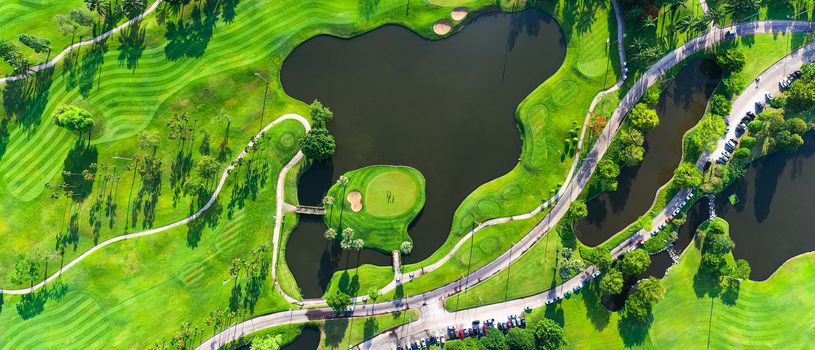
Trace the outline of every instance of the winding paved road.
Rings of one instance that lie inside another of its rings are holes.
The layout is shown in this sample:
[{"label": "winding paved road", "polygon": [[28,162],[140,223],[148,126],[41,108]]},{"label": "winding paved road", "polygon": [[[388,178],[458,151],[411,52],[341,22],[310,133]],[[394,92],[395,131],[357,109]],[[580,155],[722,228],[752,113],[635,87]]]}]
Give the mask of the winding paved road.
[{"label": "winding paved road", "polygon": [[[41,288],[48,283],[59,277],[66,271],[93,253],[111,244],[124,240],[152,235],[172,229],[186,224],[202,215],[216,200],[226,182],[228,176],[235,167],[233,164],[237,164],[237,161],[244,158],[247,154],[246,149],[249,149],[255,142],[256,138],[261,136],[267,131],[281,122],[288,120],[295,120],[301,123],[306,130],[310,130],[310,123],[303,117],[296,114],[287,114],[278,118],[270,123],[265,127],[248,143],[246,148],[236,157],[235,161],[226,167],[215,189],[207,203],[195,213],[186,218],[176,222],[156,228],[144,231],[119,236],[111,238],[89,249],[63,266],[49,277],[29,288],[17,289],[0,289],[0,294],[27,294]],[[303,153],[298,152],[289,164],[287,164],[288,167],[301,157]],[[281,172],[281,178],[285,173]],[[278,196],[278,203],[281,199]]]},{"label": "winding paved road", "polygon": [[0,84],[26,78],[33,73],[53,67],[69,53],[73,50],[83,46],[92,45],[102,41],[114,34],[135,23],[140,21],[144,18],[149,15],[158,7],[162,0],[156,0],[153,4],[142,13],[122,24],[94,38],[76,43],[66,48],[59,54],[47,62],[39,64],[29,68],[28,72],[8,77],[0,78]]},{"label": "winding paved road", "polygon": [[[386,314],[405,309],[412,305],[423,313],[419,320],[380,335],[360,344],[358,348],[377,349],[392,345],[397,340],[397,336],[411,338],[428,334],[437,335],[448,325],[460,319],[465,320],[489,318],[500,319],[508,313],[519,313],[524,306],[540,307],[549,299],[561,296],[567,291],[582,285],[597,269],[592,265],[570,280],[557,287],[529,297],[452,313],[446,311],[443,306],[443,299],[477,284],[510,265],[542,237],[565,215],[571,202],[575,200],[587,183],[597,164],[602,158],[620,127],[624,117],[639,100],[647,88],[656,82],[670,69],[690,56],[724,41],[727,31],[734,31],[741,35],[788,32],[815,32],[815,23],[794,21],[774,21],[770,20],[739,24],[723,28],[715,28],[701,36],[693,39],[666,55],[647,70],[627,92],[574,178],[565,186],[564,195],[542,221],[517,243],[514,247],[480,269],[452,283],[427,292],[397,300],[375,303],[375,312],[368,312],[370,305],[357,305],[347,317],[362,317],[373,314]],[[215,349],[228,342],[247,334],[277,325],[325,318],[332,314],[328,308],[292,310],[256,317],[228,328],[202,343],[197,349]],[[651,237],[640,231],[613,249],[612,255],[616,258],[634,247],[639,239],[647,240]],[[655,220],[655,225],[664,218],[665,213],[690,191],[686,188],[678,194]],[[289,314],[289,321],[281,321]]]}]

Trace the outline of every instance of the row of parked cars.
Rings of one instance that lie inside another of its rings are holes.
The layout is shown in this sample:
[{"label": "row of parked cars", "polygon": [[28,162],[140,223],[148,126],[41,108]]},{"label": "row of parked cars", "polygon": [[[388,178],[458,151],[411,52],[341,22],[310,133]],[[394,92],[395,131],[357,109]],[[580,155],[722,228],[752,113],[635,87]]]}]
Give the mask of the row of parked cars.
[{"label": "row of parked cars", "polygon": [[794,81],[802,76],[802,74],[800,70],[796,70],[796,71],[792,73],[787,77],[783,79],[779,82],[779,86],[782,91],[788,89],[790,86]]},{"label": "row of parked cars", "polygon": [[495,319],[479,320],[472,321],[472,326],[468,328],[457,328],[454,326],[448,326],[448,334],[449,339],[463,339],[469,337],[476,337],[485,335],[490,328],[494,328],[506,333],[510,329],[515,327],[526,328],[526,319],[513,314],[509,315],[506,322],[496,322]]},{"label": "row of parked cars", "polygon": [[445,337],[442,335],[436,335],[438,336],[425,337],[427,338],[412,341],[403,345],[397,345],[395,349],[398,350],[415,350],[428,348],[435,345],[442,347],[445,341]]}]

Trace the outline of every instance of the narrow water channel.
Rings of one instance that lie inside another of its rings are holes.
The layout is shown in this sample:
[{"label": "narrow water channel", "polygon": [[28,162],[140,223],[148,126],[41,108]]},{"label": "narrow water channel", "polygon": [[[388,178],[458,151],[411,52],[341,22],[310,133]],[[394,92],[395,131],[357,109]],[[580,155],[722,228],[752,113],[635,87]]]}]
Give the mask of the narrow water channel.
[{"label": "narrow water channel", "polygon": [[[284,62],[280,77],[287,93],[303,102],[318,99],[334,111],[335,119],[328,125],[337,142],[337,151],[332,161],[314,164],[301,178],[298,188],[300,203],[317,205],[332,183],[344,172],[375,164],[409,165],[421,171],[427,181],[427,198],[424,210],[408,230],[415,244],[413,253],[404,259],[408,263],[420,261],[434,252],[448,237],[454,212],[464,198],[480,185],[506,173],[517,163],[521,142],[514,111],[521,101],[560,67],[565,56],[565,44],[562,30],[550,16],[541,11],[529,10],[514,14],[496,13],[482,15],[472,20],[462,31],[447,39],[436,41],[426,40],[400,26],[386,26],[349,40],[321,35],[300,45]],[[366,263],[390,266],[390,256],[369,250],[349,256],[323,238],[325,227],[319,218],[303,217],[287,243],[286,260],[305,297],[320,297],[334,271]]]},{"label": "narrow water channel", "polygon": [[645,152],[643,160],[638,166],[622,168],[618,180],[618,189],[613,192],[606,192],[587,202],[588,216],[576,224],[576,234],[582,243],[593,247],[600,244],[635,221],[649,209],[652,204],[658,188],[664,185],[672,176],[681,159],[681,144],[684,133],[696,124],[703,115],[712,92],[721,77],[721,72],[715,62],[705,59],[697,59],[690,62],[681,69],[663,92],[656,108],[661,123],[646,135],[644,144]]}]

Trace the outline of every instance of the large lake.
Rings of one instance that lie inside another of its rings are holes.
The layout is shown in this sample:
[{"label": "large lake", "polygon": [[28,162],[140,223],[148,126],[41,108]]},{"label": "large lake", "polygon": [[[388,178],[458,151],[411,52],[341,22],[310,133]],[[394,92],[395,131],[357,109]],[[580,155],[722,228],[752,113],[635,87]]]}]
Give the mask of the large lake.
[{"label": "large lake", "polygon": [[[425,208],[408,231],[415,243],[413,253],[403,259],[408,263],[420,261],[434,252],[448,238],[454,212],[465,197],[479,186],[508,172],[517,162],[521,148],[520,134],[516,126],[515,109],[526,96],[557,71],[565,58],[565,40],[559,25],[543,11],[529,10],[512,14],[501,13],[485,14],[471,20],[462,31],[445,40],[426,40],[402,27],[389,25],[351,39],[322,36],[311,39],[299,46],[284,62],[281,78],[286,94],[303,101],[319,100],[334,111],[335,119],[328,125],[337,142],[337,152],[331,161],[314,164],[301,178],[298,188],[300,204],[319,204],[332,183],[344,172],[375,164],[409,165],[421,171],[427,181],[427,198]],[[323,236],[325,229],[321,219],[301,216],[301,220],[287,244],[286,259],[305,297],[321,297],[333,272],[363,263],[390,265],[390,256],[366,249],[359,257],[342,252],[337,245],[327,243]]]}]

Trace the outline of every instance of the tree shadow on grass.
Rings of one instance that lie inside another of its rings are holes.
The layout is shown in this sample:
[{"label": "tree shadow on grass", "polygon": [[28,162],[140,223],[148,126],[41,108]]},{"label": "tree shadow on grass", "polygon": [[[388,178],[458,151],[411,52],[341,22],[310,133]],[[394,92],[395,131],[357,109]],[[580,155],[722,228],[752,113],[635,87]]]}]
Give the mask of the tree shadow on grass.
[{"label": "tree shadow on grass", "polygon": [[3,89],[3,107],[5,111],[5,116],[0,123],[0,158],[1,160],[5,150],[5,142],[7,142],[9,123],[13,120],[27,132],[33,132],[41,123],[41,119],[48,101],[53,73],[53,67],[36,73],[33,77],[6,83]]},{"label": "tree shadow on grass", "polygon": [[325,344],[331,346],[329,347],[337,348],[343,339],[346,331],[349,325],[349,320],[345,318],[339,319],[334,319],[326,321],[324,326],[325,334]]},{"label": "tree shadow on grass", "polygon": [[130,26],[122,30],[118,39],[120,45],[118,49],[119,51],[118,62],[120,66],[125,66],[132,71],[135,70],[146,46],[145,42],[146,32],[146,28],[141,26],[141,22],[137,21]]},{"label": "tree shadow on grass", "polygon": [[626,316],[622,317],[618,323],[618,330],[626,348],[643,344],[648,335],[648,332],[653,322],[653,315],[649,313],[648,317],[645,320]]},{"label": "tree shadow on grass", "polygon": [[338,285],[339,290],[346,294],[353,296],[356,295],[359,290],[359,276],[355,274],[351,279],[350,275],[346,269],[342,274],[340,279]]},{"label": "tree shadow on grass", "polygon": [[599,290],[599,279],[595,279],[582,290],[582,297],[586,311],[587,316],[596,330],[601,331],[609,324],[611,312],[607,310],[601,301],[600,296],[601,294]]},{"label": "tree shadow on grass", "polygon": [[379,332],[379,325],[377,320],[373,317],[368,317],[365,321],[363,334],[364,338],[362,339],[367,339],[371,338]]},{"label": "tree shadow on grass", "polygon": [[[197,247],[202,235],[204,228],[208,227],[212,228],[218,225],[223,209],[218,200],[216,199],[209,208],[208,210],[204,211],[200,217],[190,221],[187,225],[188,230],[186,238],[187,246],[193,248]],[[203,200],[204,196],[198,196]],[[209,199],[209,196],[204,197]]]},{"label": "tree shadow on grass", "polygon": [[728,306],[734,306],[739,298],[740,288],[740,282],[736,281],[729,281],[721,296],[722,303]]},{"label": "tree shadow on grass", "polygon": [[718,277],[701,271],[697,271],[693,278],[693,288],[697,298],[701,298],[706,295],[712,298],[716,298],[720,295],[722,291],[722,287]]}]

